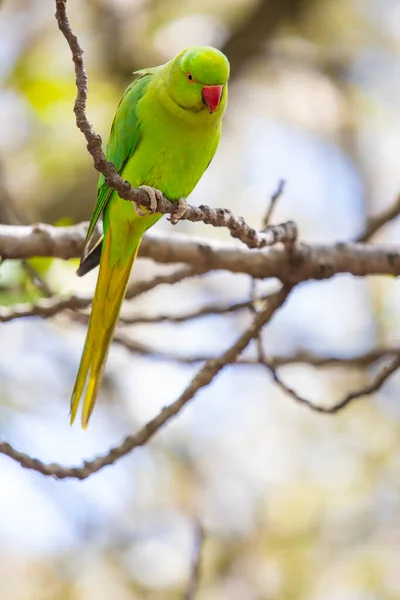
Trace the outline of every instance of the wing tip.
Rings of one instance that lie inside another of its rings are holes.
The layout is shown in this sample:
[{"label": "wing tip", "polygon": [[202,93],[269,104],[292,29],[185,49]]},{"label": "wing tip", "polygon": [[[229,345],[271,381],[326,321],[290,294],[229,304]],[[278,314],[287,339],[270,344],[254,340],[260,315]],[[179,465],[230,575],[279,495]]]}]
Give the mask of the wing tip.
[{"label": "wing tip", "polygon": [[93,269],[97,267],[100,263],[101,255],[102,251],[103,237],[101,237],[97,242],[93,248],[86,254],[82,256],[79,267],[76,272],[79,277],[83,276]]}]

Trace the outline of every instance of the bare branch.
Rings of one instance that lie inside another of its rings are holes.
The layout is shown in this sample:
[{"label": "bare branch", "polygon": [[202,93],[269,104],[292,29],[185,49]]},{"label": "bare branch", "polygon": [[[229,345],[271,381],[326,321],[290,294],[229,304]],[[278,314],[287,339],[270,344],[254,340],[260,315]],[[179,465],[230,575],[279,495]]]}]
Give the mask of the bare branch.
[{"label": "bare branch", "polygon": [[175,269],[173,272],[154,276],[151,280],[135,281],[128,287],[125,297],[128,300],[148,292],[161,285],[170,285],[179,283],[189,278],[204,274],[204,270],[193,267],[189,265]]},{"label": "bare branch", "polygon": [[[224,243],[209,239],[181,234],[170,235],[160,231],[151,231],[144,236],[140,249],[140,256],[152,259],[160,263],[183,263],[202,273],[214,270],[225,270],[234,273],[244,273],[257,278],[275,277],[285,282],[296,283],[311,279],[321,280],[330,278],[339,273],[348,273],[356,276],[377,275],[400,275],[400,244],[358,244],[354,243],[316,244],[295,243],[290,253],[280,246],[262,250],[250,250],[233,243]],[[0,254],[6,258],[24,258],[34,256],[51,256],[66,259],[79,257],[83,246],[87,224],[81,224],[70,227],[54,227],[44,224],[29,226],[6,226],[0,224]]]},{"label": "bare branch", "polygon": [[[77,310],[87,308],[92,302],[94,296],[84,296],[72,294],[66,297],[54,297],[47,299],[41,299],[35,303],[17,304],[11,307],[0,307],[0,322],[6,322],[20,318],[35,316],[39,316],[47,318],[55,315],[65,310]],[[132,299],[149,291],[163,284],[174,284],[199,274],[196,270],[189,266],[185,266],[171,273],[158,275],[151,280],[134,282],[128,289],[126,295],[126,299]],[[136,322],[141,322],[140,319]]]},{"label": "bare branch", "polygon": [[373,217],[368,218],[365,228],[364,232],[357,237],[355,241],[358,242],[365,242],[369,241],[372,236],[380,229],[394,219],[399,216],[400,212],[400,194],[399,194],[392,205],[385,209],[377,215]]},{"label": "bare branch", "polygon": [[[226,315],[226,314],[238,312],[242,310],[250,308],[254,300],[248,300],[246,301],[225,305],[214,304],[177,315],[170,315],[140,316],[126,316],[122,315],[120,318],[120,322],[131,325],[142,324],[153,324],[166,322],[173,323],[180,323],[206,316]],[[261,301],[266,299],[266,295],[258,299]],[[0,310],[0,322],[1,320],[1,308]]]},{"label": "bare branch", "polygon": [[[66,0],[56,0],[56,17],[59,27],[67,41],[71,51],[75,69],[77,93],[74,109],[77,125],[86,138],[87,148],[93,159],[95,168],[103,174],[108,185],[117,191],[120,197],[146,208],[150,208],[150,197],[144,189],[132,188],[128,182],[122,179],[111,162],[107,161],[102,149],[102,139],[95,131],[91,123],[86,116],[86,105],[88,94],[88,79],[83,60],[83,51],[80,46],[77,38],[71,29],[66,12]],[[260,234],[246,224],[242,218],[234,216],[232,212],[227,209],[214,209],[207,206],[194,207],[187,204],[184,214],[180,216],[179,220],[183,219],[195,222],[201,221],[216,227],[224,227],[228,228],[232,236],[239,239],[250,248],[260,248],[274,244],[280,241],[289,244],[293,243],[297,236],[297,229],[293,221],[269,228],[264,233]],[[180,209],[177,204],[163,197],[157,204],[156,212],[173,215]]]},{"label": "bare branch", "polygon": [[35,316],[48,317],[59,313],[64,310],[69,309],[74,310],[84,308],[90,304],[92,300],[92,296],[82,296],[72,295],[65,298],[55,297],[42,299],[35,303],[29,304],[17,304],[11,307],[0,307],[0,322],[6,322],[20,318]]},{"label": "bare branch", "polygon": [[[351,357],[325,356],[320,356],[312,353],[305,350],[285,356],[275,356],[268,359],[270,365],[275,368],[288,365],[301,364],[317,367],[335,367],[358,368],[365,368],[383,359],[400,356],[400,348],[392,347],[394,348],[378,348],[368,352],[359,354]],[[238,364],[245,363],[242,359]]]},{"label": "bare branch", "polygon": [[272,216],[274,210],[278,201],[284,193],[285,186],[285,182],[283,179],[278,182],[277,190],[272,194],[267,210],[263,219],[262,227],[261,231],[264,231],[268,229]]},{"label": "bare branch", "polygon": [[285,383],[278,374],[276,369],[264,355],[263,363],[272,375],[273,379],[280,389],[290,396],[297,402],[306,406],[313,411],[324,414],[335,414],[346,407],[354,400],[370,395],[379,390],[389,377],[399,369],[400,365],[400,356],[395,357],[390,363],[382,368],[382,369],[370,383],[359,390],[351,392],[346,395],[338,402],[330,406],[326,407],[314,403],[310,400],[300,395],[292,388]]},{"label": "bare branch", "polygon": [[83,244],[86,234],[88,223],[82,223],[72,227],[55,227],[45,224],[34,224],[29,226],[7,225],[0,224],[0,256],[4,259],[20,259],[38,256],[52,256],[64,259],[76,258],[80,257],[83,248]]},{"label": "bare branch", "polygon": [[[279,199],[283,193],[285,184],[284,180],[280,180],[276,190],[271,196],[270,201],[263,219],[262,228],[263,231],[267,229],[274,209]],[[251,302],[249,306],[250,311],[253,315],[257,314],[259,305],[258,301],[257,286],[257,280],[253,277],[250,284],[250,294]],[[258,360],[261,363],[265,361],[265,357],[263,347],[263,331],[259,330],[255,340],[257,350]],[[290,250],[293,251],[293,246]]]},{"label": "bare branch", "polygon": [[[305,350],[286,355],[269,356],[268,361],[269,365],[276,368],[292,365],[305,365],[317,368],[332,368],[365,369],[378,362],[386,359],[400,356],[400,348],[379,348],[368,352],[350,357],[330,356],[323,356],[314,354]],[[133,339],[125,334],[121,331],[117,331],[114,338],[114,342],[119,344],[134,354],[145,356],[150,356],[154,359],[169,362],[178,363],[182,365],[192,365],[209,360],[213,360],[215,357],[207,355],[194,355],[190,356],[178,354],[171,350],[164,351],[154,347],[146,345]],[[262,366],[263,362],[256,358],[241,357],[234,361],[237,366]]]},{"label": "bare branch", "polygon": [[36,471],[48,476],[53,476],[59,479],[74,478],[82,480],[106,466],[113,464],[120,458],[126,455],[134,449],[147,443],[156,432],[181,411],[186,404],[196,395],[199,390],[209,385],[220,372],[229,364],[235,361],[262,327],[269,321],[277,310],[283,305],[291,291],[291,286],[283,286],[280,290],[269,298],[263,311],[258,314],[249,328],[245,330],[235,343],[218,358],[207,361],[196,374],[189,385],[175,402],[165,408],[137,433],[129,436],[118,446],[113,448],[103,456],[98,457],[90,461],[85,461],[82,467],[64,467],[55,463],[47,464],[15,449],[8,442],[0,442],[0,452],[10,457],[19,463],[22,467]]}]

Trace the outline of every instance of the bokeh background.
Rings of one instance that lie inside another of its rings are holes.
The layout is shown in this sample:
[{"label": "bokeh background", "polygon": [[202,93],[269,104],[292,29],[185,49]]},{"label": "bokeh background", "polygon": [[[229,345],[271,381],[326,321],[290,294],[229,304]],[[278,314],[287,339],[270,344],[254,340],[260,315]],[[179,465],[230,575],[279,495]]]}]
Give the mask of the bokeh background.
[{"label": "bokeh background", "polygon": [[[231,366],[146,447],[84,481],[56,481],[25,470],[6,457],[0,457],[0,598],[6,600],[119,600],[184,598],[198,519],[206,530],[199,600],[394,600],[400,598],[400,423],[398,374],[371,398],[361,399],[336,416],[317,415],[281,393],[260,366]],[[399,191],[400,123],[400,0],[68,0],[69,19],[84,48],[90,88],[88,113],[97,130],[106,139],[118,100],[136,68],[162,63],[189,44],[212,44],[224,49],[233,63],[229,106],[219,153],[189,201],[228,207],[257,227],[280,177],[288,181],[273,220],[295,219],[304,240],[325,242],[354,238],[363,228],[366,217],[391,203]],[[75,89],[70,51],[56,26],[52,0],[3,0],[0,5],[0,221],[6,223],[72,223],[87,219],[94,204],[97,177],[72,113]],[[142,357],[115,344],[110,354],[102,392],[88,432],[68,426],[68,404],[87,328],[62,316],[47,321],[31,318],[0,325],[0,437],[43,460],[75,465],[105,450],[142,425],[181,393],[197,366],[157,357]],[[400,333],[399,284],[392,278],[357,279],[342,275],[331,281],[302,284],[267,328],[264,339],[269,355],[289,355],[302,348],[322,355],[351,356],[379,345],[395,344]],[[180,356],[215,355],[228,347],[250,321],[251,314],[241,313],[228,316],[210,316],[187,323],[131,326],[124,332],[155,349]],[[150,292],[127,305],[126,314],[174,314],[210,303],[240,301],[249,298],[250,281],[244,276],[216,273]],[[41,294],[29,278],[29,266],[36,268],[52,293],[92,292],[97,273],[78,279],[75,275],[76,261],[37,260],[5,262],[0,268],[0,304],[36,300]],[[341,368],[318,370],[305,364],[280,369],[285,381],[317,403],[328,404],[369,380],[372,371]],[[177,231],[228,240],[227,232],[185,222],[174,228],[164,219],[156,226],[173,235]],[[150,278],[166,269],[139,259],[134,272],[138,279]],[[376,240],[398,241],[398,225],[395,221],[376,236]],[[262,282],[258,288],[264,293],[272,282]]]}]

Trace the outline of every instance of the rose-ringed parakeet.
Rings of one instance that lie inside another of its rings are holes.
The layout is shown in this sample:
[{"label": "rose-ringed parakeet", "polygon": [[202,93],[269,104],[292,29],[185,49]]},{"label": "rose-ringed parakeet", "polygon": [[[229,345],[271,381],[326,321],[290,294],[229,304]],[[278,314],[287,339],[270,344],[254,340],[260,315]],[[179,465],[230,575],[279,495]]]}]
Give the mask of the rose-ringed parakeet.
[{"label": "rose-ringed parakeet", "polygon": [[[178,202],[190,194],[211,162],[220,140],[222,118],[227,104],[227,83],[229,76],[229,62],[221,52],[211,47],[190,47],[166,64],[136,72],[138,76],[127,89],[116,112],[106,150],[106,158],[112,162],[123,179],[128,180],[132,187],[148,186],[160,192],[172,201]],[[102,174],[99,179],[97,202],[91,218],[78,275],[82,275],[100,263],[99,271],[85,345],[71,400],[71,424],[74,420],[83,393],[82,426],[86,428],[94,406],[108,351],[119,315],[132,266],[144,232],[161,218],[159,213],[139,215],[133,203],[120,198],[112,188],[108,187]],[[103,214],[104,236],[91,251],[87,251],[96,223]],[[153,190],[148,189],[149,195],[154,194]]]}]

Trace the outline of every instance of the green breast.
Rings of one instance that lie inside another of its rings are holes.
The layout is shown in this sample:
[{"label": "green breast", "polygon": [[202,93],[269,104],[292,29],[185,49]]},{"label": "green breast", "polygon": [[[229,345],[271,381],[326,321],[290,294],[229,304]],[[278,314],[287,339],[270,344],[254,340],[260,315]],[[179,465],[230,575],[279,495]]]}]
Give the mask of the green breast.
[{"label": "green breast", "polygon": [[154,88],[138,103],[137,112],[140,123],[141,138],[132,156],[124,169],[122,176],[128,180],[132,186],[147,185],[160,189],[167,198],[174,200],[187,197],[192,191],[207,168],[217,148],[219,142],[222,116],[211,115],[206,111],[190,114],[182,113],[182,109],[164,105],[163,100]]}]

